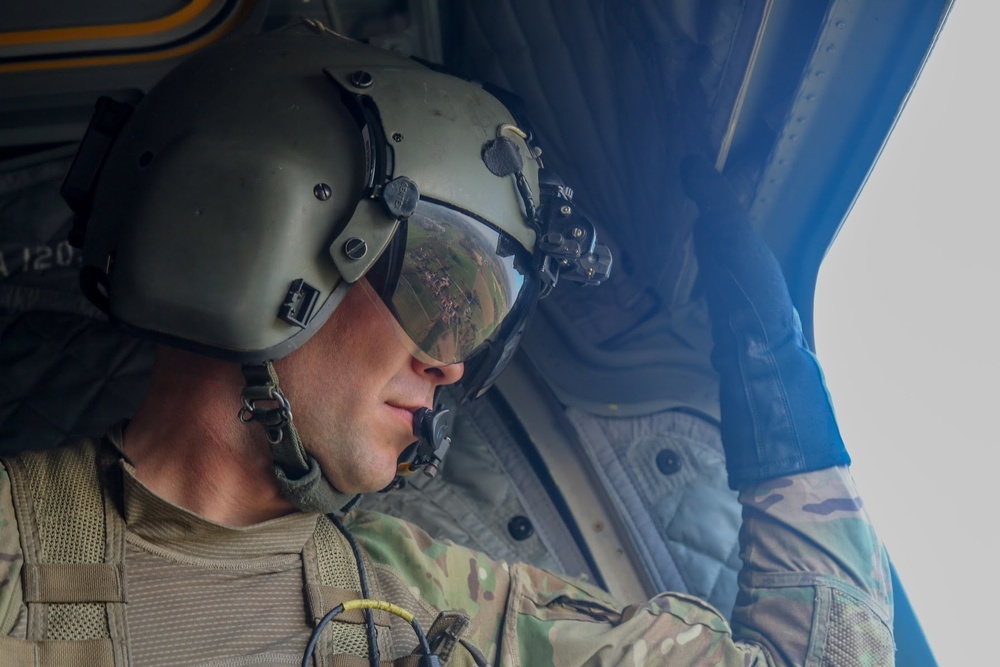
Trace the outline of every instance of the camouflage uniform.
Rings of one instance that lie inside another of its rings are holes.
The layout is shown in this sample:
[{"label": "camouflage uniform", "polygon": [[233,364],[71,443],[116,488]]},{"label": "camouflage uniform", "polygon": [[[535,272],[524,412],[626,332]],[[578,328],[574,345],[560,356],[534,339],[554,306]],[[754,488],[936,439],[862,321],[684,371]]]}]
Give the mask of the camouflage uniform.
[{"label": "camouflage uniform", "polygon": [[[731,626],[709,605],[690,596],[666,592],[643,604],[624,606],[593,587],[524,565],[496,561],[464,547],[435,541],[417,527],[383,514],[357,511],[348,516],[347,524],[365,552],[377,578],[399,584],[380,588],[395,602],[408,604],[424,624],[440,609],[463,609],[473,618],[465,638],[481,648],[495,665],[813,665],[820,667],[892,664],[891,605],[888,564],[885,553],[868,520],[846,468],[833,468],[774,480],[745,490],[739,497],[744,509],[741,543],[744,566],[740,574],[740,591]],[[9,633],[20,607],[18,579],[23,561],[13,514],[9,479],[4,472],[0,477],[0,560],[4,568],[0,587],[0,628]],[[457,647],[449,665],[473,665],[468,653]]]},{"label": "camouflage uniform", "polygon": [[772,480],[740,493],[745,517],[740,538],[744,565],[740,573],[740,590],[731,626],[711,606],[694,597],[666,592],[645,603],[623,607],[602,591],[525,565],[494,562],[480,553],[432,541],[419,529],[381,514],[358,514],[348,525],[375,562],[395,571],[436,608],[465,608],[475,620],[471,638],[500,665],[810,665],[821,667],[893,664],[890,575],[886,554],[872,528],[847,469],[834,468]]}]

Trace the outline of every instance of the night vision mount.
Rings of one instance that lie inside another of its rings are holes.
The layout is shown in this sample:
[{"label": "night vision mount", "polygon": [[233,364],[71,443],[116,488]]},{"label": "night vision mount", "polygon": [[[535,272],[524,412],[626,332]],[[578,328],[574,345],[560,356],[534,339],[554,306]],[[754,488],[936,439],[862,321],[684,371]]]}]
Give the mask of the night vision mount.
[{"label": "night vision mount", "polygon": [[586,285],[598,285],[609,278],[612,265],[612,256],[609,247],[597,243],[597,236],[594,224],[573,201],[573,190],[567,186],[554,174],[542,169],[539,174],[541,201],[539,216],[542,231],[537,243],[537,250],[542,254],[541,275],[543,286],[542,296],[546,296],[561,278]]},{"label": "night vision mount", "polygon": [[[512,125],[502,125],[497,130],[497,138],[483,146],[482,159],[492,173],[501,177],[514,176],[518,191],[525,208],[525,215],[539,234],[536,244],[536,253],[541,256],[540,269],[543,297],[548,294],[560,278],[587,285],[597,285],[609,278],[612,265],[611,251],[607,246],[598,244],[595,226],[573,201],[573,191],[556,175],[542,165],[540,148],[532,144],[530,133]],[[509,134],[521,137],[539,166],[540,205],[536,208],[535,200],[523,172],[523,161],[521,155]]]}]

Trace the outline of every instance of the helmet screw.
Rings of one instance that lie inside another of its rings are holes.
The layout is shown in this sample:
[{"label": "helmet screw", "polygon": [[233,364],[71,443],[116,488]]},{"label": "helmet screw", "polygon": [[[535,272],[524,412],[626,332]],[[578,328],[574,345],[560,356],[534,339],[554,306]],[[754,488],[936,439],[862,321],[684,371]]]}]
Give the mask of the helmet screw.
[{"label": "helmet screw", "polygon": [[580,228],[575,226],[572,230],[572,234],[573,238],[578,239],[579,239],[584,236],[584,231]]},{"label": "helmet screw", "polygon": [[563,205],[560,209],[560,213],[564,216],[568,216],[572,213],[572,209],[571,207],[567,205]]},{"label": "helmet screw", "polygon": [[400,132],[396,132],[392,134],[392,138],[395,142],[399,143],[403,140],[403,136]]},{"label": "helmet screw", "polygon": [[347,257],[353,260],[358,260],[364,257],[367,252],[367,245],[364,240],[357,238],[350,238],[344,243],[343,250]]},{"label": "helmet screw", "polygon": [[350,80],[352,85],[358,88],[369,88],[373,83],[373,78],[371,74],[363,70],[359,70],[351,73]]},{"label": "helmet screw", "polygon": [[315,197],[321,201],[325,201],[331,198],[332,192],[331,188],[328,184],[324,183],[318,183],[314,188],[314,193]]}]

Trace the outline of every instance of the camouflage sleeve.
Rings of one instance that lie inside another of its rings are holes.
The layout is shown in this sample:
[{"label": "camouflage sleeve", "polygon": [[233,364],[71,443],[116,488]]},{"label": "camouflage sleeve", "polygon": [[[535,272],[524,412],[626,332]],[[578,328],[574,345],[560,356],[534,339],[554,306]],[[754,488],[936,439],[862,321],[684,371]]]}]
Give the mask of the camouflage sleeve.
[{"label": "camouflage sleeve", "polygon": [[[401,588],[435,609],[464,609],[474,620],[467,638],[485,652],[493,665],[697,665],[714,667],[892,665],[891,608],[887,561],[865,515],[846,469],[832,469],[774,480],[743,492],[744,526],[741,534],[744,562],[740,577],[741,590],[731,627],[713,607],[694,597],[666,592],[645,603],[623,607],[601,590],[522,564],[507,565],[459,546],[435,542],[419,529],[396,520],[369,515],[351,525],[375,563],[401,579]],[[467,655],[457,652],[449,667],[474,665]]]},{"label": "camouflage sleeve", "polygon": [[[348,524],[381,576],[392,576],[398,583],[383,591],[428,623],[439,610],[460,609],[468,613],[473,622],[463,638],[481,649],[495,667],[519,667],[525,665],[595,666],[606,665],[712,665],[748,667],[767,664],[760,657],[760,649],[734,644],[728,625],[716,610],[696,598],[674,594],[663,594],[643,604],[625,608],[600,589],[526,565],[494,561],[484,555],[453,544],[434,541],[420,529],[399,520],[372,513],[356,513]],[[474,667],[474,660],[463,650],[456,650],[448,663],[448,667]]]},{"label": "camouflage sleeve", "polygon": [[847,468],[838,467],[771,480],[743,490],[739,497],[744,509],[740,540],[743,565],[739,577],[740,589],[732,618],[733,635],[738,641],[758,644],[778,665],[815,665],[819,667],[846,665],[893,665],[894,653],[892,634],[892,597],[888,557],[872,526]]},{"label": "camouflage sleeve", "polygon": [[23,560],[20,544],[20,539],[15,518],[9,477],[5,468],[0,464],[0,636],[8,636],[16,625],[21,606],[21,571]]}]

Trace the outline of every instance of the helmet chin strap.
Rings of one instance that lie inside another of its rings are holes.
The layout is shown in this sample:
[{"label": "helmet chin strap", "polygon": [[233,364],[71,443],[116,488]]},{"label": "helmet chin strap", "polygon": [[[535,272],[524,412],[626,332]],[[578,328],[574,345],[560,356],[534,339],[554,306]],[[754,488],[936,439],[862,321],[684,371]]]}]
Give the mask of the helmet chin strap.
[{"label": "helmet chin strap", "polygon": [[268,361],[261,364],[243,364],[242,370],[246,383],[242,393],[243,406],[238,414],[240,421],[247,423],[258,421],[263,425],[270,447],[274,474],[283,496],[303,511],[328,514],[348,511],[357,501],[360,496],[342,493],[332,486],[323,475],[316,459],[306,452],[292,420],[292,414],[289,402],[281,390],[272,363]]},{"label": "helmet chin strap", "polygon": [[[280,388],[272,362],[268,361],[261,364],[243,364],[242,370],[246,383],[242,393],[243,405],[238,416],[242,423],[261,422],[270,446],[274,474],[282,495],[301,510],[326,514],[346,512],[356,505],[361,496],[340,492],[323,476],[318,461],[305,450],[293,422],[290,404]],[[452,422],[452,412],[441,405],[433,409],[421,408],[414,412],[413,431],[417,439],[400,458],[396,477],[383,491],[401,487],[403,477],[422,469],[428,477],[435,477],[451,443],[449,432]]]}]

